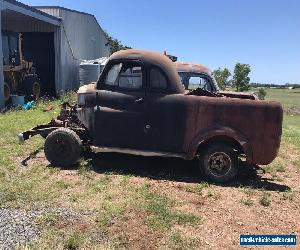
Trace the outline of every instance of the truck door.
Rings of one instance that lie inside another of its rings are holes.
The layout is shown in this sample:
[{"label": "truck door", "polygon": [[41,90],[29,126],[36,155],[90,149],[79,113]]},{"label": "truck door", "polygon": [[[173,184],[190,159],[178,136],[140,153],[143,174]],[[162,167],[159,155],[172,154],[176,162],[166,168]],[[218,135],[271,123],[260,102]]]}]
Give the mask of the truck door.
[{"label": "truck door", "polygon": [[94,128],[93,135],[95,146],[104,147],[113,147],[135,149],[144,149],[145,145],[144,139],[145,109],[145,72],[144,67],[140,61],[134,60],[128,60],[126,61],[112,61],[105,69],[99,80],[96,100]]},{"label": "truck door", "polygon": [[147,100],[147,112],[145,129],[146,135],[147,149],[152,151],[176,153],[182,153],[183,149],[183,143],[185,128],[186,105],[184,103],[184,98],[180,95],[170,94],[170,84],[167,77],[161,69],[152,65],[147,71],[148,73],[146,94]]}]

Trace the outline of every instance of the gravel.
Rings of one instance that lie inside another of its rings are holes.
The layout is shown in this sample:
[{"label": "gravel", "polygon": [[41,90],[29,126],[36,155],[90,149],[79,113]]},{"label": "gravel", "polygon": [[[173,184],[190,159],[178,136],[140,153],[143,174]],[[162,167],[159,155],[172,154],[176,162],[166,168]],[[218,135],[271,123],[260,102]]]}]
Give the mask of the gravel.
[{"label": "gravel", "polygon": [[20,209],[0,209],[0,249],[6,250],[9,249],[14,249],[18,246],[29,242],[38,239],[41,233],[36,223],[36,219],[41,216],[49,214],[54,214],[58,216],[62,219],[67,221],[74,222],[80,219],[82,214],[76,212],[66,208],[52,209],[30,210],[28,211]]}]

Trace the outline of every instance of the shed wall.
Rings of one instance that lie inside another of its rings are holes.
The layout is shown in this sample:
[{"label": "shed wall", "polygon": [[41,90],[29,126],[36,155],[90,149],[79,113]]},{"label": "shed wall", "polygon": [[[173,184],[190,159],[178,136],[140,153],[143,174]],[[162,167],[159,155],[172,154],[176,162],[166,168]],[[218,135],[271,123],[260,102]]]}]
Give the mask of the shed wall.
[{"label": "shed wall", "polygon": [[110,55],[110,51],[109,46],[106,46],[107,40],[103,31],[94,16],[87,14],[60,8],[55,8],[37,7],[38,9],[47,13],[48,14],[53,15],[62,19],[60,34],[61,39],[60,44],[60,65],[62,74],[61,75],[61,87],[57,89],[58,94],[62,94],[62,92],[79,88],[79,65],[81,60],[85,60],[98,58]]}]

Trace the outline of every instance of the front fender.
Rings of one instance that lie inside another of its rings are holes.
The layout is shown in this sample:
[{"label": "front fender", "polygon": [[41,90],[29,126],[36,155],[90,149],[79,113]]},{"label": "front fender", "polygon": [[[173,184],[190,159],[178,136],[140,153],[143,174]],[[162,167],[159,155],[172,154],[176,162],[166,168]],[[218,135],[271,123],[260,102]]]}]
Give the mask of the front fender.
[{"label": "front fender", "polygon": [[195,158],[198,149],[201,144],[216,137],[216,139],[219,137],[225,137],[230,138],[234,140],[241,145],[245,154],[246,154],[247,162],[250,163],[252,162],[252,146],[250,142],[242,133],[235,129],[228,127],[224,127],[218,126],[220,127],[214,127],[207,129],[199,131],[194,137],[189,145],[186,158],[189,160]]}]

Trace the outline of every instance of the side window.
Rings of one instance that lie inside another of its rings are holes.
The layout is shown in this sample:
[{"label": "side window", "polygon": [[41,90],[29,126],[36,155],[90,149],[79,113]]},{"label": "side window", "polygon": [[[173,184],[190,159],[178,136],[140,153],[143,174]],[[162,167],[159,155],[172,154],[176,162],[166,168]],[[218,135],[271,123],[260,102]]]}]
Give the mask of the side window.
[{"label": "side window", "polygon": [[201,87],[202,83],[203,83],[202,80],[204,80],[200,77],[196,76],[193,76],[189,78],[189,85],[196,85],[200,87]]},{"label": "side window", "polygon": [[166,77],[162,74],[160,70],[156,68],[151,68],[150,71],[150,84],[151,88],[156,89],[166,89],[167,87],[167,81]]},{"label": "side window", "polygon": [[111,67],[107,74],[105,82],[106,85],[114,86],[118,86],[118,77],[122,68],[122,63],[118,63],[120,64],[116,64]]},{"label": "side window", "polygon": [[211,84],[205,77],[201,76],[197,75],[199,76],[191,76],[189,79],[189,89],[201,88],[203,89],[211,92],[213,90]]},{"label": "side window", "polygon": [[105,80],[105,84],[110,86],[114,86],[122,88],[131,89],[140,89],[142,86],[142,67],[140,66],[136,63],[120,63],[113,65],[108,72]]}]

